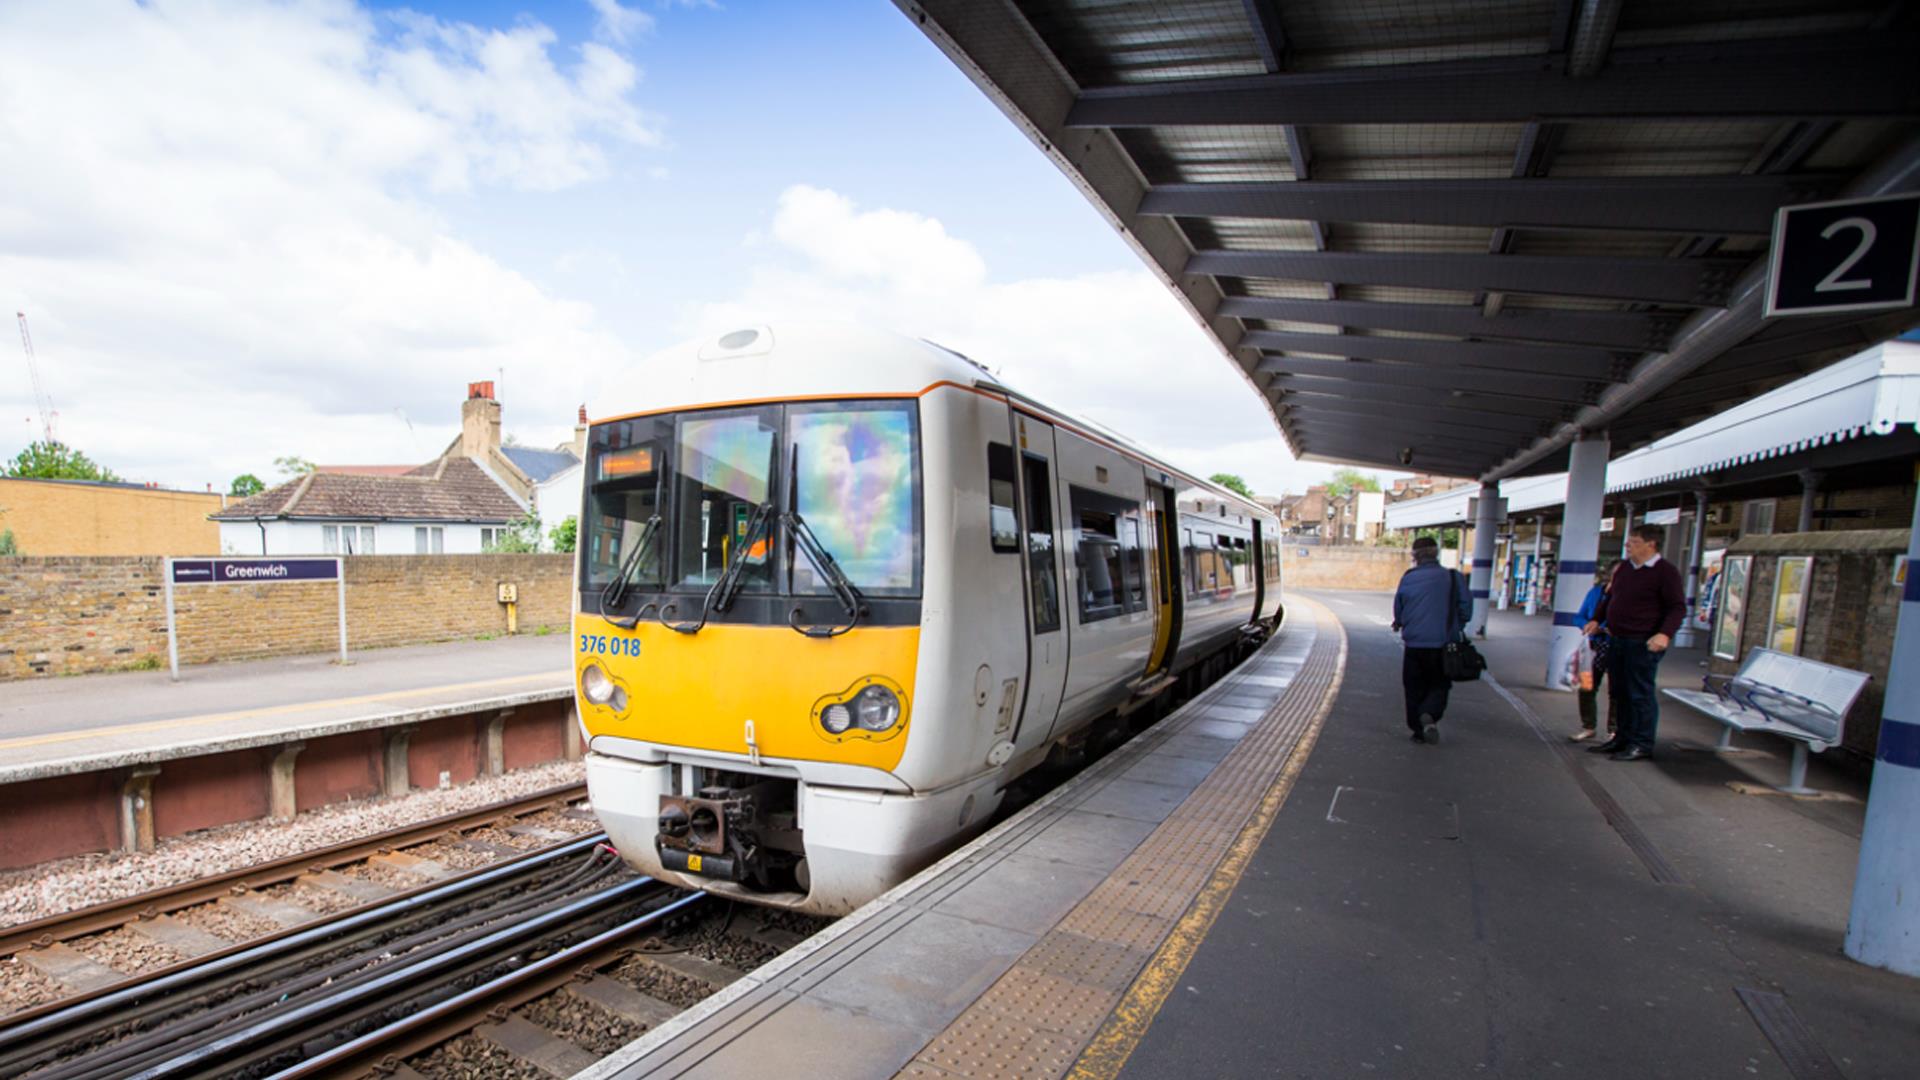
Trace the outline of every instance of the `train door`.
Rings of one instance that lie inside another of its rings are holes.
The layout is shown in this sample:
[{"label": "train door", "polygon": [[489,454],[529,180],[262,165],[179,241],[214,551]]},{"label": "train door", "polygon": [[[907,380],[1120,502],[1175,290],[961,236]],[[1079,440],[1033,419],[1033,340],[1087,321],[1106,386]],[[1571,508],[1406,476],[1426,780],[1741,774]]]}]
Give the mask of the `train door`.
[{"label": "train door", "polygon": [[1156,592],[1153,598],[1156,621],[1156,637],[1146,674],[1148,682],[1169,670],[1180,639],[1184,592],[1180,571],[1180,553],[1176,497],[1173,488],[1150,482],[1147,486],[1148,501],[1151,507],[1152,534],[1155,550]]},{"label": "train door", "polygon": [[1029,659],[1028,690],[1022,716],[1014,737],[1017,751],[1029,749],[1047,738],[1059,712],[1068,665],[1068,632],[1063,614],[1058,508],[1055,478],[1055,434],[1052,424],[1018,413],[1015,422],[1020,458],[1023,557],[1027,560]]},{"label": "train door", "polygon": [[1256,517],[1252,522],[1253,536],[1251,548],[1254,589],[1254,599],[1253,618],[1256,622],[1265,610],[1266,588],[1267,553],[1265,549],[1263,523]]}]

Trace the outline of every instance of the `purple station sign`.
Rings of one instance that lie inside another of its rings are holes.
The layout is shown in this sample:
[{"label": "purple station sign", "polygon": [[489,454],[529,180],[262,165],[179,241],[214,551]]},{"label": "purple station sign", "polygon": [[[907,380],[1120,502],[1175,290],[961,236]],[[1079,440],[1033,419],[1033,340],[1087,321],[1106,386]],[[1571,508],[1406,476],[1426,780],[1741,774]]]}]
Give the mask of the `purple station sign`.
[{"label": "purple station sign", "polygon": [[260,558],[222,559],[179,559],[171,562],[173,584],[242,584],[296,581],[332,581],[338,578],[338,560],[331,558],[296,558],[280,559]]}]

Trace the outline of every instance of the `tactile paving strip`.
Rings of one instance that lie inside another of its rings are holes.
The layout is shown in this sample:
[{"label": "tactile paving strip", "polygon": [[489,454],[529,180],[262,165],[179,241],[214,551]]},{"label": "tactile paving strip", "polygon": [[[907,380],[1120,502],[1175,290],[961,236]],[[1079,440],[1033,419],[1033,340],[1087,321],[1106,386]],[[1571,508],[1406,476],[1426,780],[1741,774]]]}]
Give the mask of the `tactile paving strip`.
[{"label": "tactile paving strip", "polygon": [[1187,708],[1188,718],[1202,714],[1206,701],[1252,692],[1247,676],[1260,677],[1299,663],[1298,676],[1208,777],[1133,853],[897,1075],[904,1077],[1048,1078],[1066,1076],[1234,848],[1251,850],[1242,834],[1264,802],[1277,809],[1269,793],[1297,771],[1288,767],[1336,681],[1346,645],[1337,623],[1319,604],[1293,596],[1293,616],[1312,615],[1315,640],[1303,663],[1274,657],[1286,648],[1283,636]]}]

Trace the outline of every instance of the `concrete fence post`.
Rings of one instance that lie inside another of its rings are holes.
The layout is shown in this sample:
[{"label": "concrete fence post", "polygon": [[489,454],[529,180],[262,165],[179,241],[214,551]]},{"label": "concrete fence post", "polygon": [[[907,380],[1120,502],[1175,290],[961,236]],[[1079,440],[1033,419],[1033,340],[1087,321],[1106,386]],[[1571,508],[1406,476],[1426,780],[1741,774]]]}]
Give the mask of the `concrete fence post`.
[{"label": "concrete fence post", "polygon": [[122,850],[130,852],[149,852],[155,849],[157,837],[155,826],[152,796],[153,781],[161,771],[158,765],[147,765],[134,768],[123,783],[120,804]]},{"label": "concrete fence post", "polygon": [[409,769],[409,740],[414,728],[410,726],[391,728],[387,733],[383,757],[383,791],[386,796],[398,796],[406,794],[410,790]]},{"label": "concrete fence post", "polygon": [[291,820],[297,813],[297,803],[295,783],[295,760],[305,746],[305,742],[291,742],[283,745],[275,755],[270,766],[269,778],[270,816],[275,821]]},{"label": "concrete fence post", "polygon": [[577,761],[584,757],[584,735],[577,706],[570,703],[565,720],[565,737],[564,752],[566,760]]},{"label": "concrete fence post", "polygon": [[514,711],[510,708],[501,710],[487,721],[485,731],[485,766],[487,775],[496,776],[504,773],[504,727],[508,716]]}]

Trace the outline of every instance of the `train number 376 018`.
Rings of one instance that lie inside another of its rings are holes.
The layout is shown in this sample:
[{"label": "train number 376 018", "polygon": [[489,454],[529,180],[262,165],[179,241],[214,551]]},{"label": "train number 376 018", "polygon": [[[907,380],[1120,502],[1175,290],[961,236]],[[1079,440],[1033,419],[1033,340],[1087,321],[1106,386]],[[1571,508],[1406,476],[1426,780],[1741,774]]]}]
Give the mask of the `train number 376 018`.
[{"label": "train number 376 018", "polygon": [[640,655],[641,643],[638,638],[624,638],[582,634],[579,638],[579,649],[580,654],[636,657]]}]

